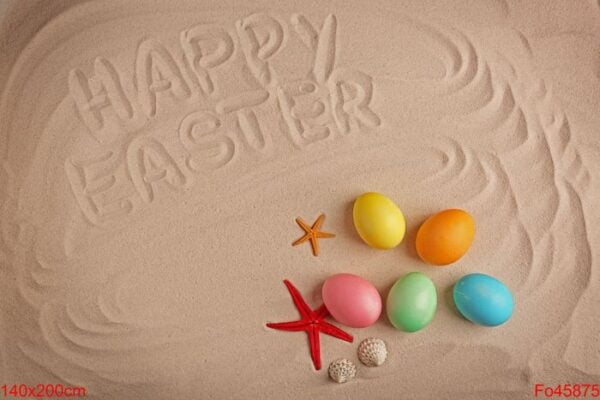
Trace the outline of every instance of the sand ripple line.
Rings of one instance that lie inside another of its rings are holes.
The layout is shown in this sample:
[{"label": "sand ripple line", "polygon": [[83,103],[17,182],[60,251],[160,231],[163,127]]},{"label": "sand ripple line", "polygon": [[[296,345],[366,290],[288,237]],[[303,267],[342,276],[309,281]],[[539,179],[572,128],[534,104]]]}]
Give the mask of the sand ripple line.
[{"label": "sand ripple line", "polygon": [[445,67],[446,73],[443,79],[446,92],[450,94],[459,90],[464,87],[472,81],[476,75],[479,68],[479,59],[472,43],[467,36],[457,31],[445,31],[424,23],[418,23],[419,28],[430,38],[432,46],[441,53]]},{"label": "sand ripple line", "polygon": [[499,83],[492,86],[492,96],[488,101],[484,103],[476,110],[468,114],[468,122],[467,126],[476,127],[480,129],[496,130],[507,121],[515,109],[516,103],[511,87],[505,83]]},{"label": "sand ripple line", "polygon": [[556,164],[562,168],[556,171],[557,174],[565,176],[566,179],[572,182],[575,187],[584,191],[588,188],[591,178],[588,170],[573,140],[571,127],[567,117],[560,107],[555,105],[552,90],[547,87],[543,80],[539,79],[531,91],[531,99],[534,103],[539,114],[539,122],[545,134],[545,138]]},{"label": "sand ripple line", "polygon": [[460,176],[472,162],[465,152],[462,145],[454,139],[448,139],[449,148],[447,151],[446,147],[437,149],[442,155],[444,167],[422,181],[425,184],[431,184],[434,182],[446,182],[456,176]]},{"label": "sand ripple line", "polygon": [[26,252],[21,256],[25,259],[18,263],[19,268],[16,269],[17,292],[22,299],[35,310],[39,310],[41,306],[59,295],[60,285],[65,285],[64,277],[60,273],[65,269],[58,263],[50,263],[42,260],[31,252]]},{"label": "sand ripple line", "polygon": [[536,280],[528,282],[526,297],[522,301],[523,307],[529,307],[536,304],[544,304],[541,312],[530,314],[529,318],[522,321],[521,329],[537,331],[535,338],[527,338],[535,353],[544,351],[544,346],[552,338],[558,337],[574,318],[574,313],[584,293],[590,285],[592,260],[586,225],[580,197],[571,185],[563,181],[557,184],[557,189],[560,195],[555,226],[548,239],[544,242],[545,246],[537,249],[547,251],[547,260],[552,263],[544,266],[542,270],[544,274],[535,276]]},{"label": "sand ripple line", "polygon": [[[69,315],[64,305],[54,303],[43,305],[39,319],[42,343],[37,340],[35,345],[29,342],[21,341],[19,346],[25,354],[39,365],[59,376],[78,376],[86,380],[100,379],[105,383],[124,383],[129,384],[145,382],[143,373],[144,363],[139,363],[139,370],[125,361],[132,357],[137,360],[150,359],[155,358],[175,344],[194,339],[190,337],[173,337],[173,329],[142,330],[116,331],[112,334],[92,332],[81,330],[78,326],[84,325],[80,320],[78,315]],[[114,367],[121,364],[121,368]]]},{"label": "sand ripple line", "polygon": [[[454,115],[463,113],[474,118],[473,123],[484,121],[491,126],[496,125],[504,121],[516,104],[510,85],[505,82],[494,83],[495,78],[489,63],[475,44],[474,40],[465,34],[455,29],[442,30],[420,22],[419,27],[431,39],[430,46],[434,52],[442,54],[441,58],[446,68],[446,76],[439,83],[435,90],[440,95],[452,97],[445,102],[445,107],[452,106],[446,113]],[[510,71],[515,71],[514,66],[508,62],[507,64]]]},{"label": "sand ripple line", "polygon": [[573,143],[570,125],[566,116],[562,113],[555,117],[556,122],[546,127],[548,141],[556,157],[560,163],[563,169],[562,174],[577,187],[584,191],[588,188],[591,178],[588,170],[584,164],[579,151]]}]

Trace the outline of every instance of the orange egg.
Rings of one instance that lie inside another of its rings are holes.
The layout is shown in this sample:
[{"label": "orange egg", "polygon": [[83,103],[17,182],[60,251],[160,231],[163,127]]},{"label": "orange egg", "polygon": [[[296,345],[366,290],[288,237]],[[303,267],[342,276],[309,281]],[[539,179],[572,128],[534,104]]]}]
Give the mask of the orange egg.
[{"label": "orange egg", "polygon": [[416,240],[416,250],[420,257],[426,262],[436,265],[446,265],[454,262],[461,258],[468,250],[473,240],[475,232],[475,224],[473,219],[470,214],[465,211],[458,209],[447,209],[431,216],[422,224],[417,233]]}]

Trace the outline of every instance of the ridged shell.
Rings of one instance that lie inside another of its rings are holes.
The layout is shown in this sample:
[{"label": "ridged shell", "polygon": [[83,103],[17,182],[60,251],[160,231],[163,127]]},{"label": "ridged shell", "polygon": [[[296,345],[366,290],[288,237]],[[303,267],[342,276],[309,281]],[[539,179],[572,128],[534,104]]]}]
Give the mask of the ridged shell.
[{"label": "ridged shell", "polygon": [[358,357],[361,362],[367,366],[371,367],[380,366],[386,361],[388,353],[386,345],[384,341],[380,339],[376,338],[367,338],[361,342],[358,348]]},{"label": "ridged shell", "polygon": [[334,381],[338,383],[344,383],[354,378],[356,374],[356,366],[350,360],[346,359],[338,359],[330,364],[328,371],[330,378]]}]

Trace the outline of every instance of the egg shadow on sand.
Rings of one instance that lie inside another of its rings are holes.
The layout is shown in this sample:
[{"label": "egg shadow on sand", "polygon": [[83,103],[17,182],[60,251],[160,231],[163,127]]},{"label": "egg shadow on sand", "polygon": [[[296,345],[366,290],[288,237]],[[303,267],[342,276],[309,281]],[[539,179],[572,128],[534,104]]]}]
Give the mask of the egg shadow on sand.
[{"label": "egg shadow on sand", "polygon": [[467,321],[462,315],[457,308],[454,301],[453,294],[454,284],[452,284],[444,289],[443,294],[443,298],[449,309],[459,318],[464,321]]},{"label": "egg shadow on sand", "polygon": [[419,219],[418,223],[413,226],[412,225],[409,229],[408,225],[406,230],[404,242],[407,249],[407,254],[412,258],[421,262],[423,261],[419,256],[416,250],[416,238],[418,231],[420,227],[427,218],[428,217],[424,217]]},{"label": "egg shadow on sand", "polygon": [[380,320],[383,318],[385,322],[384,323],[386,326],[392,329],[396,330],[397,328],[394,327],[387,316],[387,299],[390,292],[396,281],[395,281],[389,285],[383,290],[380,292],[382,296],[382,309],[381,313]]},{"label": "egg shadow on sand", "polygon": [[355,200],[351,200],[344,204],[343,219],[343,232],[347,233],[347,237],[354,242],[362,246],[367,246],[365,242],[359,236],[354,225],[353,218],[353,209]]}]

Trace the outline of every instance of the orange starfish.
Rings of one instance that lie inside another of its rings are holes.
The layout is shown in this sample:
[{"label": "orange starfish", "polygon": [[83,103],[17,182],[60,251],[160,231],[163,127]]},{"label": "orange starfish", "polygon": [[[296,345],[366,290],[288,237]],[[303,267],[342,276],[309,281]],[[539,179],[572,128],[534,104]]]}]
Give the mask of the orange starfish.
[{"label": "orange starfish", "polygon": [[313,255],[318,257],[319,253],[319,247],[318,238],[330,238],[335,237],[335,234],[330,233],[321,231],[320,230],[325,218],[325,214],[321,214],[312,226],[310,226],[300,218],[296,218],[297,223],[305,232],[304,236],[295,241],[291,246],[295,246],[309,240],[312,248]]}]

